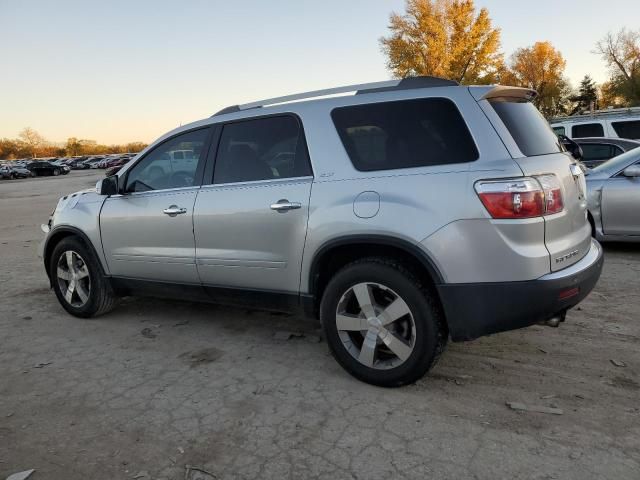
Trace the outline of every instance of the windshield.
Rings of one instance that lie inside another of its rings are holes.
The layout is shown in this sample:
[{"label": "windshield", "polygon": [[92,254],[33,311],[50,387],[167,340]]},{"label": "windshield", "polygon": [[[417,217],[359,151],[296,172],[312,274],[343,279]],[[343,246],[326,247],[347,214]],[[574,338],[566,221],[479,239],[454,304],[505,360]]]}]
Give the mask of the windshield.
[{"label": "windshield", "polygon": [[596,173],[602,172],[617,171],[621,170],[630,164],[636,161],[640,160],[640,148],[636,148],[615,157],[592,169],[591,172]]}]

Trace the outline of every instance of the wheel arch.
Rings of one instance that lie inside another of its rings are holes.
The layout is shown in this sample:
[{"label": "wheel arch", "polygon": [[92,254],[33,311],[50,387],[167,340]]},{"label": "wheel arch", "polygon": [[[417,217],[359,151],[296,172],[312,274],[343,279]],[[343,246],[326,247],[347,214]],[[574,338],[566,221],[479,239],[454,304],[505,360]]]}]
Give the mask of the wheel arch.
[{"label": "wheel arch", "polygon": [[66,225],[64,226],[54,227],[46,239],[43,251],[43,258],[45,270],[51,283],[51,273],[49,270],[51,256],[56,245],[65,238],[72,237],[78,237],[95,256],[104,271],[105,269],[100,256],[88,236],[81,230],[75,227]]},{"label": "wheel arch", "polygon": [[[327,284],[333,274],[347,263],[370,256],[381,256],[397,258],[414,271],[427,286],[433,286],[444,283],[444,278],[435,263],[424,250],[406,240],[391,236],[366,234],[364,235],[350,235],[331,240],[322,245],[315,254],[311,263],[308,280],[308,294],[311,304],[307,307],[313,307],[313,313],[317,314],[317,307]],[[433,289],[437,297],[437,292]]]}]

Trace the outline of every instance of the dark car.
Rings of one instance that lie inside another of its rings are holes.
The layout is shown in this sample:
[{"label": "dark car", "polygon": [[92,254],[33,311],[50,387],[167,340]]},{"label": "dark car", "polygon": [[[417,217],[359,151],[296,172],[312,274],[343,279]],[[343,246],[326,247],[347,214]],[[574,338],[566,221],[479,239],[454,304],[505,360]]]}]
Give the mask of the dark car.
[{"label": "dark car", "polygon": [[105,176],[110,176],[116,174],[122,167],[128,163],[132,159],[129,157],[122,157],[118,159],[109,163],[105,172]]},{"label": "dark car", "polygon": [[60,166],[47,161],[34,161],[26,167],[34,176],[42,176],[53,175],[55,176],[67,174],[68,170]]},{"label": "dark car", "polygon": [[33,173],[24,167],[11,165],[7,165],[0,168],[0,176],[5,179],[28,178],[33,176]]},{"label": "dark car", "polygon": [[635,148],[640,147],[640,141],[617,138],[595,137],[588,137],[586,138],[573,138],[572,140],[578,144],[582,150],[582,163],[589,168],[593,168],[605,162],[610,159]]}]

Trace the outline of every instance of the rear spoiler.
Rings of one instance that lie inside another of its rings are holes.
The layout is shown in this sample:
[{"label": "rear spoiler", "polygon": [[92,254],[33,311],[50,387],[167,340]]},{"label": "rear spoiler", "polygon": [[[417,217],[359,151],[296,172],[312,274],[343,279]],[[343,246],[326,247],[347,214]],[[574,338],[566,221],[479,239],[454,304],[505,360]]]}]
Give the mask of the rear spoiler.
[{"label": "rear spoiler", "polygon": [[506,86],[496,85],[498,86],[477,86],[469,87],[469,90],[472,96],[478,101],[482,100],[501,99],[517,101],[519,100],[532,101],[537,96],[537,92],[531,89],[518,87]]}]

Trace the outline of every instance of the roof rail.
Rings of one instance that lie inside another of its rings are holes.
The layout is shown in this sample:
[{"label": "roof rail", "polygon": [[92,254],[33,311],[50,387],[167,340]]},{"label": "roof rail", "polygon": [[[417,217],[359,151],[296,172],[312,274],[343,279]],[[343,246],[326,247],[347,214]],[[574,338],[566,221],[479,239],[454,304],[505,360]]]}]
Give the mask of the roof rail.
[{"label": "roof rail", "polygon": [[394,80],[352,85],[313,91],[267,99],[240,105],[233,105],[225,108],[217,112],[213,116],[221,115],[255,108],[313,98],[335,95],[352,92],[356,94],[362,94],[401,90],[460,85],[456,81],[427,76],[420,76],[418,77],[410,77],[399,80]]},{"label": "roof rail", "polygon": [[620,108],[596,110],[592,112],[588,112],[583,114],[579,114],[568,116],[554,117],[549,120],[550,123],[565,122],[575,122],[590,119],[625,116],[632,115],[636,115],[640,116],[640,107],[623,107],[625,108]]}]

